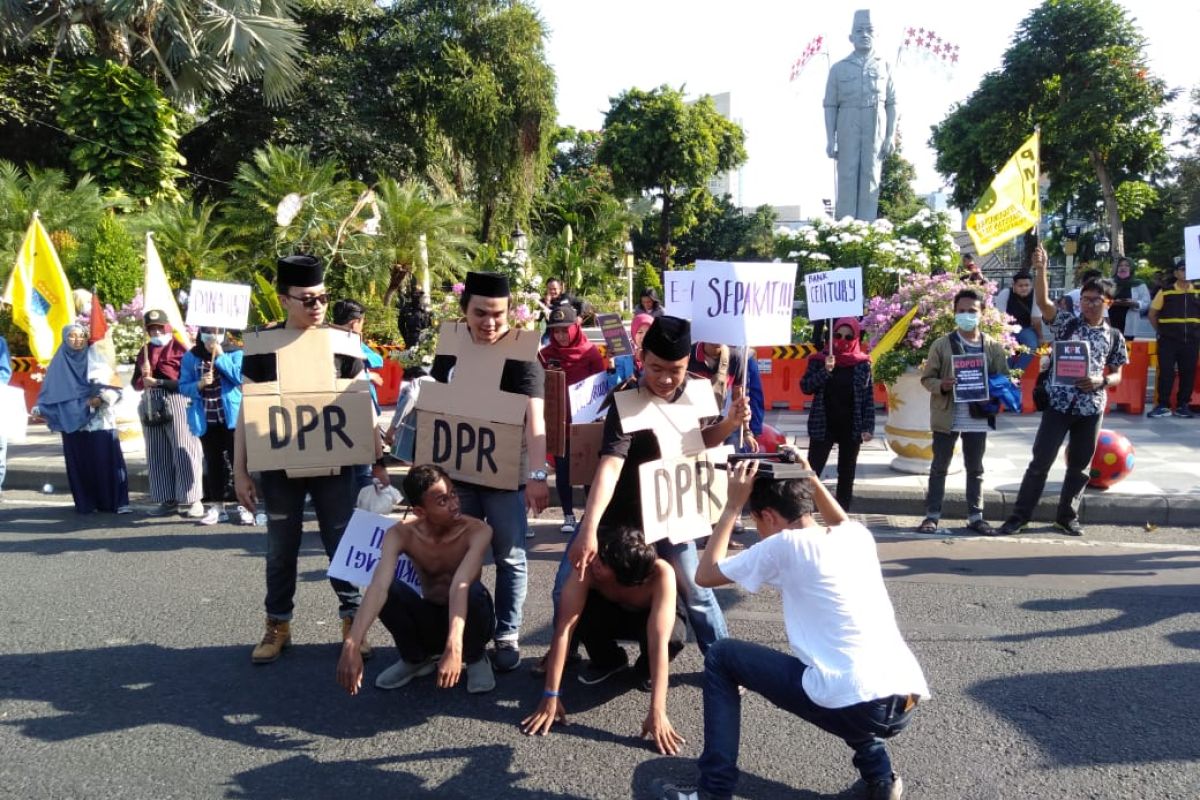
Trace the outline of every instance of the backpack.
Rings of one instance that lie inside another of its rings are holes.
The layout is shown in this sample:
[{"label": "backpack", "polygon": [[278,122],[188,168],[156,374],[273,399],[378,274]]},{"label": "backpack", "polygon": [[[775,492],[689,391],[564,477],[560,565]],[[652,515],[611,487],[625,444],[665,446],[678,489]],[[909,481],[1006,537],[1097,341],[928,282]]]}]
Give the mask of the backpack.
[{"label": "backpack", "polygon": [[[1033,399],[1036,410],[1040,412],[1045,411],[1049,406],[1050,399],[1048,385],[1050,375],[1052,368],[1053,359],[1051,358],[1050,364],[1040,369],[1032,394]],[[1064,335],[1061,340],[1070,340],[1079,332],[1083,324],[1081,318],[1074,315],[1064,328]],[[1110,325],[1108,330],[1109,342],[1109,349],[1106,355],[1110,354],[1116,345],[1113,337],[1122,335]]]}]

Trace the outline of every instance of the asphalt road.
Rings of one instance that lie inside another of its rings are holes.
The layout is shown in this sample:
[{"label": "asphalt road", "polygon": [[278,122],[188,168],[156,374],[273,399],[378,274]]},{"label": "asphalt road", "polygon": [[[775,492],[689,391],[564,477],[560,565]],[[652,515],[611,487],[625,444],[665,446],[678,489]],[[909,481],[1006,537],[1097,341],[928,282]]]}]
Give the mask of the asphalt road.
[{"label": "asphalt road", "polygon": [[[531,589],[525,612],[522,670],[500,677],[494,694],[470,698],[463,687],[437,691],[428,678],[391,693],[373,689],[373,678],[396,658],[381,626],[372,631],[378,654],[367,666],[367,689],[352,699],[333,682],[339,629],[317,537],[309,537],[303,550],[293,646],[277,664],[253,667],[248,654],[261,632],[264,534],[254,529],[113,516],[76,517],[60,496],[6,493],[0,523],[0,798],[641,798],[653,777],[692,778],[702,739],[701,659],[691,646],[674,663],[668,714],[688,741],[681,758],[660,757],[636,737],[649,697],[624,685],[563,685],[570,723],[544,738],[525,738],[516,724],[536,703],[541,686],[527,671],[549,642],[549,585],[565,540],[554,523],[539,524],[530,545]],[[1086,539],[1069,541],[1041,531],[1002,541],[898,535],[916,519],[872,518],[897,617],[935,692],[891,749],[912,798],[1200,798],[1200,746],[1192,703],[1200,686],[1200,531],[1090,528]],[[862,791],[845,745],[750,695],[743,704],[740,796],[751,798],[852,798]],[[777,595],[720,591],[734,635],[786,649]]]}]

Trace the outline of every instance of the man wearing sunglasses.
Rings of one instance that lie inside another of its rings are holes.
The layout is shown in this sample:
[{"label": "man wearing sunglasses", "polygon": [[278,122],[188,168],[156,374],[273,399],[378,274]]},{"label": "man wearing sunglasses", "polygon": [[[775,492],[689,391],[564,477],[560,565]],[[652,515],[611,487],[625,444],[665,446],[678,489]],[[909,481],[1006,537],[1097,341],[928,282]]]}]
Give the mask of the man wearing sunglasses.
[{"label": "man wearing sunglasses", "polygon": [[[266,626],[264,636],[251,655],[254,664],[274,662],[290,642],[290,630],[306,494],[311,497],[315,509],[323,547],[332,559],[353,511],[356,494],[352,468],[347,467],[332,475],[291,479],[283,469],[261,472],[262,499],[267,509]],[[324,265],[312,255],[294,255],[277,260],[276,289],[287,319],[272,326],[306,330],[323,324],[330,297],[323,283]],[[243,407],[235,433],[235,488],[240,503],[253,513],[260,499],[248,468]],[[343,640],[348,634],[362,598],[359,589],[343,580],[329,579],[338,598]],[[252,382],[268,382],[278,379],[276,359],[268,354],[246,356],[243,361],[243,379]],[[340,379],[355,379],[364,371],[362,359],[336,354],[330,367]],[[374,476],[386,485],[390,481],[382,460],[382,444],[376,436]],[[364,636],[358,645],[363,658],[369,658],[372,651]]]}]

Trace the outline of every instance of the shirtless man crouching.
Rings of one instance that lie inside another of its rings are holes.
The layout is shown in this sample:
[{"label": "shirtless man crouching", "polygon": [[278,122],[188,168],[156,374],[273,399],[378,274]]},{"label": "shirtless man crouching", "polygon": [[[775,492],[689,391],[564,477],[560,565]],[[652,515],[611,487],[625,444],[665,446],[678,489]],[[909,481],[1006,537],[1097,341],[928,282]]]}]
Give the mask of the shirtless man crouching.
[{"label": "shirtless man crouching", "polygon": [[[380,558],[344,646],[337,667],[337,682],[353,696],[362,684],[363,665],[358,646],[377,616],[392,635],[402,658],[375,678],[379,689],[396,689],[437,670],[437,686],[448,689],[458,684],[465,661],[468,693],[485,693],[495,688],[494,672],[484,650],[496,629],[492,597],[480,580],[483,559],[491,546],[492,529],[481,520],[462,515],[452,481],[439,466],[423,465],[412,468],[401,487],[416,516],[416,522],[395,524],[384,535]],[[395,578],[399,555],[406,554],[415,567],[421,583],[421,594]]]}]

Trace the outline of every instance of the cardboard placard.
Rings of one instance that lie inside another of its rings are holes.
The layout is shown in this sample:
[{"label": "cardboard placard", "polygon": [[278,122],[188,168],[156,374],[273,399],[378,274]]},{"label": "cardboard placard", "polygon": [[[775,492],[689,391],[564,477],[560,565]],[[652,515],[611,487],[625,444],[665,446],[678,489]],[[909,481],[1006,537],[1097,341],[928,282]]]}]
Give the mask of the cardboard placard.
[{"label": "cardboard placard", "polygon": [[955,380],[954,391],[954,403],[986,402],[990,395],[986,364],[986,357],[984,353],[952,355],[952,367]]},{"label": "cardboard placard", "polygon": [[1074,386],[1078,380],[1089,376],[1090,347],[1088,342],[1084,340],[1067,340],[1053,342],[1053,359],[1051,379],[1052,385],[1061,386]]},{"label": "cardboard placard", "polygon": [[251,287],[246,285],[198,280],[192,280],[188,301],[186,324],[191,326],[243,330],[246,326],[250,309]]},{"label": "cardboard placard", "polygon": [[662,458],[670,458],[683,455],[696,455],[705,449],[699,421],[719,414],[710,384],[703,380],[689,380],[685,385],[682,395],[672,403],[644,389],[617,392],[613,396],[625,434],[640,430],[650,430],[655,432]]},{"label": "cardboard placard", "polygon": [[711,525],[719,519],[726,503],[728,479],[727,472],[716,467],[717,463],[724,463],[733,449],[729,445],[705,450],[697,455],[661,459],[643,464],[639,467],[639,485],[642,504],[642,521],[645,539],[649,543],[665,538],[674,544],[711,535]]},{"label": "cardboard placard", "polygon": [[10,444],[22,444],[26,443],[28,416],[24,390],[19,387],[0,383],[0,437],[6,440]]},{"label": "cardboard placard", "polygon": [[[526,411],[529,397],[499,389],[505,361],[536,361],[541,336],[535,331],[511,330],[496,343],[489,345],[474,344],[465,323],[450,322],[441,325],[436,355],[455,355],[456,363],[448,383],[431,382],[423,386],[417,402],[418,417],[415,463],[440,465],[453,479],[498,489],[515,490],[525,480],[521,468]],[[542,455],[534,454],[540,463]]]},{"label": "cardboard placard", "polygon": [[695,341],[741,346],[764,346],[790,343],[792,314],[795,291],[796,268],[794,264],[772,263],[745,263],[698,261],[694,275],[695,289],[692,310],[692,336]]},{"label": "cardboard placard", "polygon": [[[327,576],[344,580],[358,587],[364,587],[369,584],[380,557],[383,539],[387,530],[399,521],[394,518],[377,514],[361,509],[355,509],[328,568]],[[415,567],[407,555],[402,553],[398,558],[395,579],[412,587],[419,596],[422,592],[420,579]]]},{"label": "cardboard placard", "polygon": [[567,399],[567,388],[564,371],[557,369],[545,369],[544,418],[548,453],[557,457],[566,456],[567,429],[570,421]]},{"label": "cardboard placard", "polygon": [[592,483],[598,464],[603,438],[604,422],[572,425],[570,429],[570,478],[573,486],[586,486]]},{"label": "cardboard placard", "polygon": [[613,358],[621,356],[633,355],[633,346],[630,340],[623,321],[620,315],[616,313],[597,314],[596,318],[607,347],[607,356]]},{"label": "cardboard placard", "polygon": [[807,306],[807,315],[810,320],[825,319],[833,320],[844,317],[862,317],[865,302],[864,293],[863,273],[861,267],[853,267],[809,274],[805,275],[805,287]]},{"label": "cardboard placard", "polygon": [[374,409],[367,380],[337,378],[334,355],[362,356],[358,336],[341,330],[321,327],[303,330],[278,328],[246,333],[244,349],[245,356],[275,355],[277,380],[258,383],[247,380],[243,387],[243,410],[247,458],[250,471],[285,469],[292,476],[330,474],[345,466],[371,463],[375,457]]},{"label": "cardboard placard", "polygon": [[591,423],[602,415],[600,408],[608,394],[608,377],[606,371],[590,376],[575,384],[570,385],[567,389],[570,412],[570,422],[574,424]]},{"label": "cardboard placard", "polygon": [[663,272],[663,284],[664,290],[663,305],[667,314],[684,319],[692,320],[694,291],[694,275],[693,271],[669,270]]},{"label": "cardboard placard", "polygon": [[1186,266],[1186,271],[1185,275],[1187,280],[1200,280],[1200,225],[1195,225],[1184,228],[1184,250]]}]

